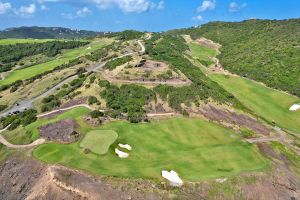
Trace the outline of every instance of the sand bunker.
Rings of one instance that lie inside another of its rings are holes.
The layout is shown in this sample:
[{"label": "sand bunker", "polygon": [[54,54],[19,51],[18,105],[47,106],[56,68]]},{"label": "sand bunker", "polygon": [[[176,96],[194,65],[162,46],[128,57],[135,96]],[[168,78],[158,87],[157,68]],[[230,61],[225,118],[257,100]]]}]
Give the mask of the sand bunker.
[{"label": "sand bunker", "polygon": [[171,185],[174,186],[178,187],[183,185],[183,181],[181,180],[176,172],[172,170],[169,172],[165,170],[162,170],[162,175],[165,179],[169,180]]},{"label": "sand bunker", "polygon": [[291,111],[295,111],[299,109],[300,109],[300,104],[295,104],[291,106],[289,110]]},{"label": "sand bunker", "polygon": [[126,144],[118,144],[119,147],[124,148],[130,151],[132,150],[132,147],[130,145]]},{"label": "sand bunker", "polygon": [[223,183],[227,181],[227,178],[223,178],[225,179],[216,179],[216,182],[219,183]]},{"label": "sand bunker", "polygon": [[115,152],[120,158],[126,158],[130,155],[129,154],[121,151],[117,148],[116,147]]}]

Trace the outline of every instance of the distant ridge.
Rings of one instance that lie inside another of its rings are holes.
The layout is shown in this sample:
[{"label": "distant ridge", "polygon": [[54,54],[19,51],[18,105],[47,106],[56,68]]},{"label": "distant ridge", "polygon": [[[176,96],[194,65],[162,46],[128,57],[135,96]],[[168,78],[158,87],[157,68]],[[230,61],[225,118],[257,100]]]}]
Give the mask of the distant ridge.
[{"label": "distant ridge", "polygon": [[44,39],[52,39],[61,38],[72,39],[76,38],[87,37],[105,34],[102,32],[98,32],[83,30],[78,30],[66,28],[58,27],[40,27],[35,26],[31,27],[23,27],[9,28],[2,31],[0,31],[0,39],[9,38],[23,38]]}]

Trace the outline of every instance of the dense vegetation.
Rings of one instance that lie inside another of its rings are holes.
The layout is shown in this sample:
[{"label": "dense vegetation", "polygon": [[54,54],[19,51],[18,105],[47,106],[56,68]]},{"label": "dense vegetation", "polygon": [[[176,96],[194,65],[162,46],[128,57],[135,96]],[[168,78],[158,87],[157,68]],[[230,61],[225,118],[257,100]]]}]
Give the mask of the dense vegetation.
[{"label": "dense vegetation", "polygon": [[155,59],[167,62],[175,71],[179,70],[193,82],[191,86],[187,86],[179,88],[170,86],[163,85],[157,86],[154,90],[162,97],[166,100],[168,100],[171,107],[179,111],[182,111],[181,106],[182,102],[188,106],[192,103],[198,104],[200,100],[206,100],[209,98],[213,98],[213,99],[222,103],[228,102],[233,104],[236,106],[241,106],[239,102],[230,94],[227,92],[217,84],[204,75],[200,69],[192,64],[189,60],[184,57],[185,51],[189,49],[182,37],[167,34],[162,36],[156,35],[152,37],[152,39],[147,41],[146,46],[146,51],[149,55]]},{"label": "dense vegetation", "polygon": [[15,115],[9,115],[0,119],[0,124],[1,122],[2,127],[6,127],[6,126],[10,125],[8,129],[11,130],[16,129],[19,125],[23,125],[24,127],[28,125],[37,120],[36,113],[37,115],[37,111],[32,109],[31,109]]},{"label": "dense vegetation", "polygon": [[104,48],[98,49],[85,56],[88,60],[95,61],[104,61],[118,56],[114,53],[113,55],[109,56],[109,52],[111,51],[115,52],[119,50],[120,44],[119,42],[113,42],[112,44],[108,45]]},{"label": "dense vegetation", "polygon": [[104,33],[90,31],[82,30],[74,30],[66,28],[58,27],[20,27],[16,28],[10,28],[3,31],[0,31],[0,38],[24,38],[45,39],[51,39],[60,38],[71,39],[84,37],[88,37],[97,35],[101,35]]},{"label": "dense vegetation", "polygon": [[60,106],[61,104],[61,99],[67,97],[71,99],[77,95],[74,91],[82,86],[84,82],[89,74],[86,75],[82,73],[85,71],[80,71],[80,69],[77,73],[79,74],[77,79],[72,80],[69,85],[67,84],[64,85],[55,95],[51,95],[43,99],[42,100],[42,104],[41,111],[44,112],[53,110],[55,108]]},{"label": "dense vegetation", "polygon": [[132,59],[132,57],[130,56],[124,56],[126,57],[117,58],[113,60],[109,61],[105,64],[103,68],[106,69],[112,70],[119,66],[131,61]]},{"label": "dense vegetation", "polygon": [[144,106],[151,101],[155,100],[155,93],[151,90],[141,86],[135,85],[122,85],[120,88],[114,85],[109,84],[109,82],[105,81],[100,81],[100,86],[107,88],[101,93],[101,97],[105,99],[108,107],[118,112],[110,113],[112,114],[123,113],[127,113],[127,118],[130,122],[135,123],[142,121],[146,119],[146,113],[144,109]]},{"label": "dense vegetation", "polygon": [[224,68],[232,72],[264,83],[271,87],[289,92],[300,97],[300,19],[293,19],[280,21],[272,20],[251,20],[240,22],[231,23],[221,22],[209,23],[198,28],[191,28],[174,32],[188,34],[190,34],[194,40],[202,36],[210,39],[222,45],[221,52],[219,56],[221,62]]},{"label": "dense vegetation", "polygon": [[144,34],[145,33],[133,30],[126,30],[122,32],[117,32],[109,34],[108,37],[115,37],[120,40],[126,41],[130,40],[137,39],[141,38]]},{"label": "dense vegetation", "polygon": [[76,41],[48,41],[50,42],[40,43],[25,43],[10,45],[1,45],[0,48],[0,61],[3,65],[4,66],[0,68],[1,71],[8,71],[13,67],[14,63],[25,57],[31,56],[39,54],[43,54],[49,57],[52,57],[58,54],[59,54],[62,49],[70,49],[77,48],[84,45],[88,44],[88,42]]},{"label": "dense vegetation", "polygon": [[[27,79],[23,81],[22,80],[18,80],[14,82],[13,83],[8,85],[4,85],[0,86],[0,91],[7,90],[5,89],[11,88],[10,92],[13,92],[17,90],[20,86],[24,84],[25,85],[29,84],[33,82],[38,79],[40,79],[46,75],[54,72],[55,71],[60,70],[74,66],[82,63],[82,61],[78,58],[71,60],[68,62],[60,65],[51,70],[43,72],[43,73],[37,75]],[[79,73],[78,70],[77,73]]]}]

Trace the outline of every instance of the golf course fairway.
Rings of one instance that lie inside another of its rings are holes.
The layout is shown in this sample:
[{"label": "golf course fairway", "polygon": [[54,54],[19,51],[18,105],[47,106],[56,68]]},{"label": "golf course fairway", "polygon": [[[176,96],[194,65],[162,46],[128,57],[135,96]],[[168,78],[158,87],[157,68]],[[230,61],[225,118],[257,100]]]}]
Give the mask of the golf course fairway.
[{"label": "golf course fairway", "polygon": [[263,85],[247,79],[236,76],[231,76],[220,74],[212,74],[208,76],[235,96],[238,99],[247,107],[258,115],[262,117],[270,122],[274,121],[276,125],[280,127],[294,132],[300,134],[300,110],[293,112],[288,110],[293,104],[300,103],[300,99],[298,98],[283,92],[269,88]]},{"label": "golf course fairway", "polygon": [[[191,118],[172,118],[149,123],[137,124],[132,124],[128,122],[122,121],[111,122],[102,126],[97,128],[91,127],[89,128],[85,127],[83,131],[89,132],[92,130],[113,130],[118,134],[118,138],[105,155],[100,155],[92,153],[84,154],[84,149],[79,147],[81,141],[71,144],[56,144],[54,143],[44,144],[34,149],[33,156],[45,162],[59,164],[83,170],[92,174],[123,177],[130,178],[141,178],[161,180],[161,170],[175,170],[183,180],[194,181],[214,178],[232,175],[242,172],[247,172],[267,169],[269,165],[269,161],[260,154],[256,146],[242,141],[236,133],[220,126],[201,119]],[[128,144],[132,146],[132,151],[130,151],[128,158],[119,158],[114,151],[118,143]]]},{"label": "golf course fairway", "polygon": [[[94,41],[89,44],[89,45],[74,49],[68,50],[64,50],[62,54],[58,57],[50,61],[25,68],[17,69],[9,73],[5,78],[5,79],[0,81],[0,86],[10,84],[18,80],[23,80],[28,79],[44,72],[49,71],[62,64],[69,62],[69,61],[78,57],[86,55],[97,49],[99,49],[112,42],[112,40],[108,39],[104,39],[102,40]],[[92,48],[87,48],[90,47]]]}]

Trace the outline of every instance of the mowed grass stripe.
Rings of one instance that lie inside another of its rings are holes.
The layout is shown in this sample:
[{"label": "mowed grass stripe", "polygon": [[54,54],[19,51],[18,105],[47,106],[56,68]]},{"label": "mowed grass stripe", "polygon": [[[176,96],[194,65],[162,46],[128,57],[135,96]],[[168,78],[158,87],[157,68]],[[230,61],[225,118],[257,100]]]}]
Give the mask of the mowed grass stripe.
[{"label": "mowed grass stripe", "polygon": [[[0,81],[0,85],[5,85],[10,84],[18,80],[24,80],[47,71],[49,71],[60,65],[78,57],[83,56],[97,49],[99,49],[110,43],[112,40],[107,39],[103,39],[103,40],[93,42],[90,44],[86,46],[71,50],[65,50],[60,57],[55,58],[55,60],[53,60],[40,64],[25,68],[13,71],[6,76],[5,79]],[[92,47],[88,50],[87,47]]]},{"label": "mowed grass stripe", "polygon": [[298,98],[283,92],[269,88],[263,85],[247,79],[235,76],[228,76],[220,74],[210,74],[209,77],[223,87],[237,98],[246,106],[257,114],[270,122],[275,121],[276,125],[280,127],[294,132],[300,134],[300,110],[293,112],[289,111],[290,106],[296,103],[300,103],[300,99]]},{"label": "mowed grass stripe", "polygon": [[209,59],[217,56],[217,51],[214,49],[203,46],[195,42],[189,42],[188,45],[191,51],[191,55],[193,58],[202,60],[207,61],[211,61],[211,59]]},{"label": "mowed grass stripe", "polygon": [[[115,143],[126,143],[131,145],[133,150],[129,152],[129,157],[125,159],[118,158],[114,151],[115,145],[111,146],[107,154],[101,156],[91,153],[86,155],[80,146],[80,142],[71,145],[57,144],[45,144],[40,146],[33,151],[33,155],[37,158],[49,163],[57,163],[71,167],[87,171],[94,174],[112,176],[142,178],[148,178],[157,180],[161,180],[161,170],[165,169],[177,171],[184,180],[195,181],[233,175],[241,172],[263,170],[269,166],[269,162],[260,154],[256,146],[241,141],[238,135],[232,131],[210,122],[201,119],[191,118],[176,118],[162,120],[145,124],[133,124],[121,121],[117,122],[111,122],[98,128],[86,127],[82,128],[88,132],[91,130],[112,130],[118,133],[119,137]],[[56,151],[56,154],[47,154],[52,151]]]}]

